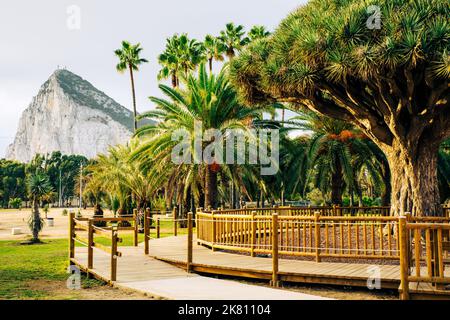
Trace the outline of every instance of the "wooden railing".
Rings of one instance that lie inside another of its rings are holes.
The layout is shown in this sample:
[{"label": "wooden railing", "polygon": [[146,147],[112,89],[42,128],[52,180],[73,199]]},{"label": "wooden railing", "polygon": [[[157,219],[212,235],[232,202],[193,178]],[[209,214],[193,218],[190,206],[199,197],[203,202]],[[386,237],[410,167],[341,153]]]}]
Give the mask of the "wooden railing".
[{"label": "wooden railing", "polygon": [[152,213],[148,207],[145,211],[144,218],[144,252],[147,256],[149,253],[149,242],[151,238],[151,225],[154,224],[156,238],[160,238],[161,234],[161,221],[170,221],[172,224],[172,232],[173,236],[178,236],[178,223],[182,221],[187,221],[187,219],[179,219],[177,215],[177,209],[178,208],[174,207],[171,212],[171,217],[167,218],[156,217],[150,213]]},{"label": "wooden railing", "polygon": [[241,215],[197,212],[197,241],[212,248],[232,251],[247,252],[253,256],[257,254],[273,254],[273,232],[277,229],[278,255],[290,256],[314,257],[318,262],[323,258],[384,259],[399,259],[399,255],[397,227],[398,219],[394,217],[375,216],[371,217],[322,216],[318,211],[312,216],[285,216],[275,213],[271,215],[259,215],[257,210],[248,215]]},{"label": "wooden railing", "polygon": [[[213,211],[218,214],[224,214],[247,215],[254,211],[259,215],[272,215],[273,213],[277,213],[281,216],[312,216],[317,212],[319,212],[321,216],[390,216],[390,206],[384,206],[358,207],[356,206],[352,207],[338,206],[334,205],[332,206],[310,206],[306,207],[284,206],[278,206],[262,208],[252,208],[230,209],[208,210],[202,210],[200,211],[212,213]],[[450,217],[450,206],[442,205],[444,217]]]},{"label": "wooden railing", "polygon": [[430,283],[438,288],[444,284],[450,284],[450,273],[445,273],[445,268],[450,262],[447,258],[450,247],[450,217],[413,217],[409,214],[399,217],[371,216],[367,217],[341,216],[321,216],[320,211],[311,216],[283,216],[275,212],[271,215],[260,215],[256,209],[249,214],[224,214],[220,211],[208,212],[197,212],[197,242],[210,247],[214,250],[219,249],[249,254],[253,256],[260,254],[270,254],[273,261],[272,285],[278,285],[278,256],[310,257],[319,263],[323,258],[360,259],[379,259],[383,264],[385,260],[399,260],[401,284],[400,291],[402,299],[409,299],[409,283]]},{"label": "wooden railing", "polygon": [[[366,216],[370,215],[389,216],[390,207],[384,207],[380,206],[374,207],[351,207],[329,206],[314,206],[304,207],[282,206],[277,207],[257,208],[226,209],[215,210],[216,213],[225,214],[244,215],[251,214],[251,212],[255,211],[257,215],[272,215],[273,213],[277,213],[281,216],[313,216],[315,212],[319,212],[321,216]],[[209,213],[213,211],[205,211]]]},{"label": "wooden railing", "polygon": [[401,281],[400,290],[400,295],[401,299],[409,299],[410,293],[410,283],[414,283],[418,286],[422,283],[429,283],[436,289],[441,289],[441,285],[450,284],[450,273],[445,273],[445,267],[447,255],[450,248],[449,236],[450,234],[450,224],[447,218],[422,218],[400,217],[399,221]]},{"label": "wooden railing", "polygon": [[[75,215],[72,211],[69,215],[69,259],[71,263],[75,261],[75,243],[80,243],[88,248],[87,267],[87,274],[94,269],[94,248],[96,248],[110,254],[111,259],[110,272],[110,281],[117,281],[117,260],[122,254],[118,250],[118,243],[122,243],[122,239],[118,236],[120,230],[133,230],[135,235],[134,238],[134,244],[137,245],[137,221],[136,216],[113,218],[75,218]],[[109,246],[98,243],[95,240],[96,235],[111,241]],[[99,222],[108,223],[112,224],[111,226],[99,227],[94,224]],[[130,224],[135,223],[131,226],[120,226],[124,221]],[[87,237],[86,239],[79,233],[84,233]]]}]

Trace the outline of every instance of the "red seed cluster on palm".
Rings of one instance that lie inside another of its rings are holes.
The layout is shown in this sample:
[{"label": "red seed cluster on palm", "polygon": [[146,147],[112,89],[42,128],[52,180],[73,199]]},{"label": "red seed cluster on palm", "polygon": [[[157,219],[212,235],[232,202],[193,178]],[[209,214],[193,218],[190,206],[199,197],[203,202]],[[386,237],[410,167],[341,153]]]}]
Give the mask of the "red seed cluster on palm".
[{"label": "red seed cluster on palm", "polygon": [[220,169],[220,165],[215,162],[213,162],[210,166],[211,171],[216,172],[218,172]]},{"label": "red seed cluster on palm", "polygon": [[329,134],[328,136],[329,140],[338,140],[342,142],[343,142],[347,141],[351,139],[359,138],[359,135],[358,135],[353,132],[349,130],[344,130],[337,134]]}]

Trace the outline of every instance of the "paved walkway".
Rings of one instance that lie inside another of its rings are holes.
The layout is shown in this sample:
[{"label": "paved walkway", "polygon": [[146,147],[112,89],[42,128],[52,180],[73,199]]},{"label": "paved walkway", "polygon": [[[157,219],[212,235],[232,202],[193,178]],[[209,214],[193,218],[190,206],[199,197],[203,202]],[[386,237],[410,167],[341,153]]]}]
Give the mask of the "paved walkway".
[{"label": "paved walkway", "polygon": [[[204,300],[320,300],[325,298],[290,291],[240,283],[236,281],[216,279],[185,272],[181,269],[170,264],[144,255],[142,247],[120,247],[119,251],[123,254],[118,260],[117,273],[117,281],[112,283],[113,286],[141,292],[150,296],[169,299]],[[94,248],[94,268],[90,271],[94,276],[109,281],[110,263],[110,255]],[[77,264],[83,268],[87,265],[87,248],[77,246],[75,258]]]},{"label": "paved walkway", "polygon": [[[288,259],[279,259],[279,277],[281,281],[348,286],[357,286],[367,288],[367,280],[373,276],[373,264],[361,263],[320,262]],[[272,258],[256,257],[219,251],[214,251],[198,244],[194,240],[193,251],[193,269],[197,272],[263,279],[267,281],[271,279],[272,271]],[[150,244],[150,256],[163,261],[173,263],[181,266],[186,265],[187,255],[187,237],[184,235],[176,237],[169,237],[158,239],[151,239]],[[398,289],[400,282],[399,265],[375,265],[379,274],[382,288]]]}]

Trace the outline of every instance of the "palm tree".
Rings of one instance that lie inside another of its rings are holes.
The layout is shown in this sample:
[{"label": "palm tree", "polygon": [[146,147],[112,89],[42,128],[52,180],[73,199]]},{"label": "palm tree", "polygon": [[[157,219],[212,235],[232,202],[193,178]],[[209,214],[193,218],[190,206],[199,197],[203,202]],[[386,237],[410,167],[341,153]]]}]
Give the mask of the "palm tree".
[{"label": "palm tree", "polygon": [[204,48],[201,43],[194,39],[189,39],[186,33],[181,35],[175,34],[175,35],[167,39],[165,51],[159,55],[158,60],[162,68],[158,74],[158,80],[166,79],[166,78],[171,77],[172,87],[176,88],[179,84],[179,79],[180,75],[186,76],[189,72],[195,69],[204,58]]},{"label": "palm tree", "polygon": [[299,193],[303,195],[306,188],[306,184],[308,171],[308,159],[307,155],[308,141],[305,137],[290,138],[286,136],[283,136],[280,142],[280,170],[277,176],[277,186],[276,190],[280,190],[280,198],[283,206],[286,195],[291,198],[293,198],[295,194]]},{"label": "palm tree", "polygon": [[248,36],[250,40],[250,41],[254,41],[260,39],[268,37],[271,33],[267,30],[265,26],[256,25],[252,27],[252,29],[248,32]]},{"label": "palm tree", "polygon": [[43,227],[43,220],[40,215],[39,208],[40,201],[47,195],[52,192],[52,188],[47,176],[41,173],[37,172],[29,177],[27,183],[28,190],[30,199],[32,200],[32,214],[29,221],[29,225],[33,235],[32,243],[36,243],[40,242],[39,238],[39,234]]},{"label": "palm tree", "polygon": [[244,27],[241,25],[236,26],[232,23],[227,23],[225,30],[221,31],[219,38],[225,47],[225,52],[230,61],[236,55],[236,51],[241,50],[245,45],[249,43],[249,38],[245,37]]},{"label": "palm tree", "polygon": [[310,171],[309,178],[314,178],[315,185],[325,194],[331,191],[331,202],[334,204],[342,204],[342,195],[347,187],[351,196],[355,192],[361,200],[362,196],[359,187],[358,177],[360,177],[362,171],[367,172],[374,181],[379,185],[381,184],[380,173],[381,150],[375,154],[376,146],[371,142],[351,124],[338,120],[322,116],[312,112],[306,112],[292,118],[288,123],[295,124],[294,128],[312,132],[308,149],[308,154]]},{"label": "palm tree", "polygon": [[[214,163],[195,162],[190,164],[184,162],[176,164],[172,160],[172,150],[179,144],[178,140],[172,139],[173,135],[182,130],[193,143],[197,124],[202,123],[202,134],[211,129],[217,129],[223,133],[228,129],[240,129],[248,132],[248,125],[249,119],[260,118],[262,108],[247,108],[239,103],[236,92],[227,80],[225,68],[217,75],[207,73],[205,65],[201,63],[197,77],[190,75],[184,79],[186,88],[182,90],[162,85],[158,86],[168,99],[153,97],[149,98],[156,104],[156,110],[145,113],[141,116],[158,121],[154,124],[145,126],[138,130],[137,135],[143,139],[142,145],[135,152],[132,158],[140,160],[146,168],[151,168],[152,174],[159,183],[166,183],[168,192],[173,194],[176,185],[179,190],[178,194],[185,201],[189,196],[193,195],[196,201],[200,200],[203,190],[205,207],[217,207],[217,195],[218,173],[226,170],[227,166]],[[192,155],[196,155],[194,151],[190,150]]]},{"label": "palm tree", "polygon": [[140,58],[140,54],[143,49],[142,48],[139,43],[135,45],[130,44],[128,41],[122,41],[122,47],[114,51],[115,55],[119,58],[119,62],[116,67],[117,71],[122,72],[128,69],[130,74],[132,94],[133,101],[134,121],[134,130],[137,131],[137,117],[136,100],[135,89],[134,76],[133,72],[139,70],[139,66],[144,63],[148,62],[146,59]]},{"label": "palm tree", "polygon": [[131,192],[128,187],[124,184],[124,175],[127,170],[128,159],[126,150],[124,151],[125,146],[117,146],[109,149],[107,154],[102,154],[97,157],[95,163],[89,166],[88,169],[91,173],[86,184],[86,190],[98,192],[103,191],[108,194],[109,198],[112,204],[114,198],[118,200],[118,211],[119,215],[126,215],[131,206]]},{"label": "palm tree", "polygon": [[171,77],[171,81],[174,88],[178,86],[179,59],[178,56],[178,35],[174,35],[174,36],[166,40],[166,47],[164,52],[159,55],[158,60],[159,63],[162,67],[157,76],[158,80],[162,80]]},{"label": "palm tree", "polygon": [[204,48],[201,42],[199,42],[195,39],[189,39],[187,34],[182,34],[179,38],[179,46],[178,50],[179,54],[179,60],[180,66],[184,73],[183,74],[186,78],[189,72],[195,70],[200,63],[204,60]]},{"label": "palm tree", "polygon": [[212,72],[213,62],[213,60],[219,61],[223,61],[224,60],[223,55],[225,51],[225,47],[223,43],[217,38],[210,35],[207,35],[204,40],[203,45],[205,49],[205,58],[207,59],[209,67],[209,71]]}]

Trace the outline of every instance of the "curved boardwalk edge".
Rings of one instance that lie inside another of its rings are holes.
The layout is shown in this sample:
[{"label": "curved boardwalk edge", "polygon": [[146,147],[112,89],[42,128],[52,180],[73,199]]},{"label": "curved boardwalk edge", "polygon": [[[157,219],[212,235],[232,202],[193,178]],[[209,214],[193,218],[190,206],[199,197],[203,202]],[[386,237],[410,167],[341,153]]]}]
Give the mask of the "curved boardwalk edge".
[{"label": "curved boardwalk edge", "polygon": [[94,255],[94,269],[87,269],[87,248],[77,248],[75,257],[70,260],[84,271],[98,279],[105,281],[111,286],[119,288],[138,292],[154,298],[164,299],[185,300],[276,300],[322,300],[322,297],[277,289],[245,284],[234,281],[209,278],[185,271],[168,263],[144,255],[141,247],[121,247],[122,257],[118,260],[117,281],[110,281],[110,256],[99,249]]},{"label": "curved boardwalk edge", "polygon": [[[392,289],[398,289],[400,282],[400,273],[399,266],[390,265],[352,264],[346,263],[303,261],[287,259],[279,259],[279,276],[281,281],[304,283],[367,287],[367,281],[372,274],[374,266],[378,269],[381,281],[381,288]],[[192,270],[206,274],[215,274],[254,279],[270,280],[272,276],[272,259],[215,251],[194,243]],[[187,240],[186,236],[179,236],[151,240],[150,245],[150,256],[156,259],[174,264],[180,267],[185,267],[187,260],[186,250]]]}]

